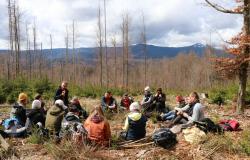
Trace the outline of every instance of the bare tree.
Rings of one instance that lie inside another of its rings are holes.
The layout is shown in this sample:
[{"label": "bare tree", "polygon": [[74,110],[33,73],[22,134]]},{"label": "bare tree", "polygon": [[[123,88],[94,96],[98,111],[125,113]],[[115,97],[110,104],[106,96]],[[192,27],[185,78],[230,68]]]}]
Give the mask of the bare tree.
[{"label": "bare tree", "polygon": [[100,70],[100,75],[99,79],[100,77],[99,81],[101,86],[103,86],[103,38],[101,18],[101,10],[99,5],[98,14],[97,30],[97,39],[99,52],[99,56]]},{"label": "bare tree", "polygon": [[50,58],[51,56],[50,63],[51,76],[52,82],[54,78],[52,77],[54,77],[53,74],[54,74],[53,71],[54,70],[53,65],[53,43],[52,39],[53,41],[52,36],[50,33]]},{"label": "bare tree", "polygon": [[[37,51],[36,46],[37,48],[36,44],[37,46],[37,41],[36,43],[37,39],[36,35],[37,37],[36,29],[36,25],[34,20],[33,29],[33,55],[32,59],[36,60],[37,58],[37,54],[36,49]],[[36,68],[35,64],[34,63],[33,67]]]},{"label": "bare tree", "polygon": [[109,74],[108,67],[109,69],[108,64],[108,57],[107,53],[108,55],[107,50],[107,38],[106,31],[107,33],[106,28],[106,0],[104,0],[104,32],[105,46],[105,59],[106,73],[106,81],[107,81],[106,85],[107,89],[109,85]]},{"label": "bare tree", "polygon": [[75,60],[76,62],[75,54],[76,56],[75,49],[75,22],[73,19],[72,28],[72,48],[73,54],[72,52],[72,57],[73,61],[72,59],[73,63],[73,82],[75,82],[76,76],[76,64]]},{"label": "bare tree", "polygon": [[141,36],[142,46],[143,44],[142,49],[142,51],[144,55],[144,86],[148,85],[147,84],[147,42],[146,33],[145,18],[143,13],[142,16],[142,29]]},{"label": "bare tree", "polygon": [[125,84],[125,88],[128,89],[128,85],[129,69],[129,17],[127,12],[123,17],[122,28],[122,35],[123,41],[122,39],[123,47],[123,82],[126,82],[122,84]]},{"label": "bare tree", "polygon": [[117,47],[116,36],[114,35],[111,40],[113,46],[114,52],[114,69],[115,71],[114,70],[115,83],[115,87],[117,87]]}]

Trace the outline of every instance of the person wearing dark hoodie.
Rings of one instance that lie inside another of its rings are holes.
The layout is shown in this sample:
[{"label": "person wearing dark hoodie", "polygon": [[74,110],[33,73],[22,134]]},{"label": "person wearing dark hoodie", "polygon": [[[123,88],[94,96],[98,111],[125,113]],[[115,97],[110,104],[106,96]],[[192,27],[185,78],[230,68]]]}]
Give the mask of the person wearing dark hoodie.
[{"label": "person wearing dark hoodie", "polygon": [[68,84],[66,81],[63,81],[57,90],[54,98],[55,101],[59,99],[63,101],[64,103],[64,105],[68,106],[69,104],[68,96],[69,92],[67,88]]},{"label": "person wearing dark hoodie", "polygon": [[20,93],[18,97],[18,102],[14,104],[11,110],[10,114],[10,118],[15,118],[19,121],[18,122],[21,126],[25,126],[26,121],[27,117],[26,114],[26,109],[25,109],[28,102],[28,98],[27,94],[23,93]]},{"label": "person wearing dark hoodie", "polygon": [[101,101],[102,110],[105,112],[106,111],[112,111],[110,112],[114,111],[117,112],[118,108],[117,102],[115,98],[113,97],[111,92],[109,91],[107,91],[102,98]]},{"label": "person wearing dark hoodie", "polygon": [[34,100],[32,103],[32,109],[31,111],[27,116],[29,119],[32,126],[36,125],[39,122],[41,122],[44,127],[45,125],[45,115],[43,111],[41,109],[41,105],[42,105],[41,101],[37,100]]},{"label": "person wearing dark hoodie", "polygon": [[59,136],[59,135],[61,128],[61,123],[63,119],[65,112],[66,109],[67,111],[67,106],[65,106],[62,100],[56,100],[54,105],[50,108],[49,109],[47,112],[45,124],[45,128],[47,128],[48,129],[50,134],[52,135]]},{"label": "person wearing dark hoodie", "polygon": [[78,116],[83,118],[86,119],[87,119],[88,115],[88,112],[87,114],[86,110],[83,109],[81,105],[78,97],[74,96],[71,101],[69,106],[69,110],[70,110],[75,113],[77,112],[79,113]]},{"label": "person wearing dark hoodie", "polygon": [[98,107],[95,107],[95,108],[87,119],[84,123],[84,127],[88,133],[88,138],[90,141],[90,142],[104,146],[108,146],[111,138],[111,132],[109,123],[104,116],[102,109],[99,105]]},{"label": "person wearing dark hoodie", "polygon": [[137,102],[133,102],[130,106],[130,112],[125,121],[125,124],[123,128],[125,135],[125,137],[122,137],[126,140],[137,140],[145,137],[146,133],[146,126],[147,118],[141,113],[140,112],[141,108],[139,103]]}]

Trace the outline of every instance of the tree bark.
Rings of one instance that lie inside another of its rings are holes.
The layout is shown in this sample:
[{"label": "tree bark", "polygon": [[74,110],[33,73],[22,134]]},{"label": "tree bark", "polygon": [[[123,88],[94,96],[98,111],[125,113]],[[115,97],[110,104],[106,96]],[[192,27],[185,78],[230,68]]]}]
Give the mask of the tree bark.
[{"label": "tree bark", "polygon": [[[242,114],[244,112],[245,104],[246,89],[247,79],[248,75],[247,74],[248,65],[249,65],[248,61],[245,61],[240,67],[238,75],[239,81],[239,87],[237,105],[237,112],[238,114]],[[250,0],[244,0],[243,20],[243,32],[245,36],[249,37],[250,35],[250,13],[249,15],[250,8],[249,10],[250,4]],[[245,58],[248,58],[249,56],[249,44],[244,44],[242,52],[242,56]]]}]

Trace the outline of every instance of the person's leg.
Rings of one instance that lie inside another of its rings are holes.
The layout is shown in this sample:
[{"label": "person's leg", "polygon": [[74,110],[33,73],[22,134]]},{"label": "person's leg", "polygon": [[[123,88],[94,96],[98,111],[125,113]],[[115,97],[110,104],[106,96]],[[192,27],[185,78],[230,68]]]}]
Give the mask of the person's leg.
[{"label": "person's leg", "polygon": [[171,111],[162,115],[162,119],[164,120],[168,117],[175,113],[175,111]]}]

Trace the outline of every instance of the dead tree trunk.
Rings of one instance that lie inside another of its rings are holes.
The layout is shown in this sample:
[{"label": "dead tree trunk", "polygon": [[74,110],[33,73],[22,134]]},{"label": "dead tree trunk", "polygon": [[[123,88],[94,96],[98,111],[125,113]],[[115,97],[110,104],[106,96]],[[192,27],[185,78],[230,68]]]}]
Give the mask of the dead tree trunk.
[{"label": "dead tree trunk", "polygon": [[100,73],[99,82],[102,88],[103,84],[103,40],[102,29],[101,16],[101,12],[100,7],[99,5],[98,15],[97,30],[97,37],[99,52],[99,57]]}]

